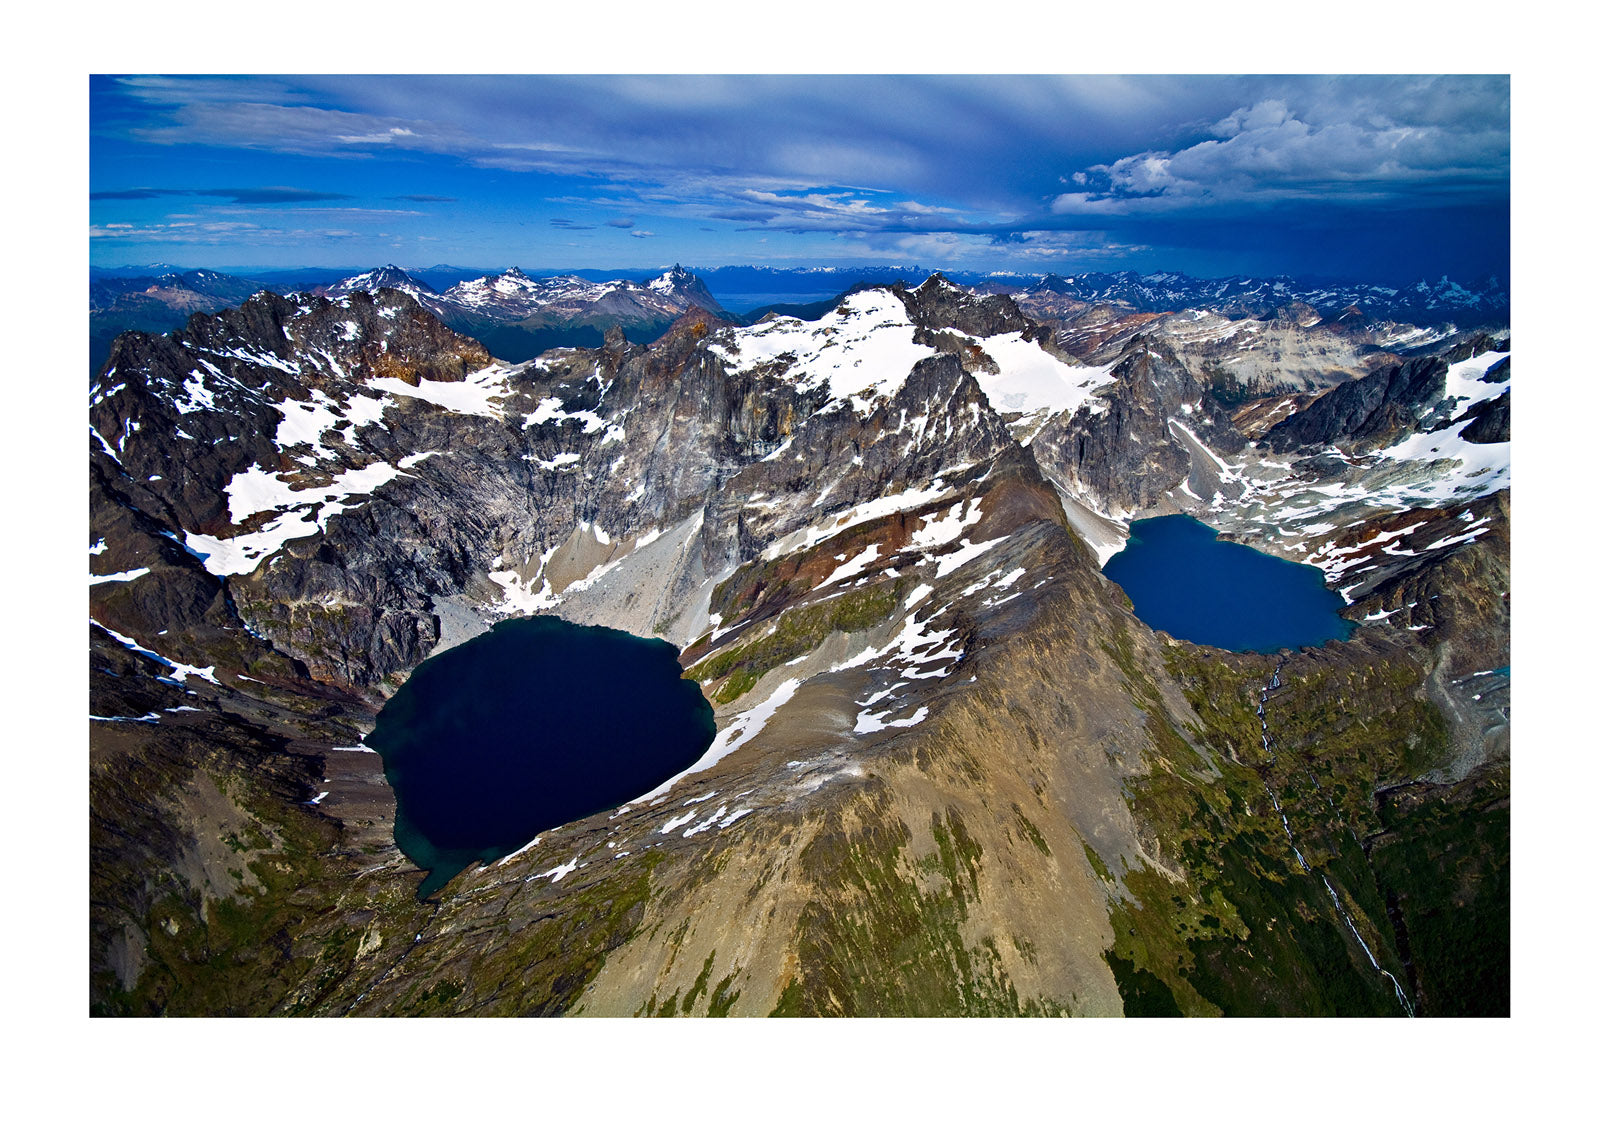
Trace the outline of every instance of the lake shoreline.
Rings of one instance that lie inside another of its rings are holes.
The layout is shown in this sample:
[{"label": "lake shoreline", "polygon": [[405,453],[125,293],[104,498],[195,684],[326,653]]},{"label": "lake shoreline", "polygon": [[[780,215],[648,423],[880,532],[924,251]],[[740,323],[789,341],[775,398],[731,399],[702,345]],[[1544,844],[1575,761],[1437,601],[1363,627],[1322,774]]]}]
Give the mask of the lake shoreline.
[{"label": "lake shoreline", "polygon": [[1176,514],[1137,520],[1130,525],[1127,545],[1105,562],[1103,573],[1125,589],[1141,621],[1176,638],[1233,651],[1265,654],[1349,639],[1356,625],[1338,614],[1346,605],[1315,567],[1282,559],[1231,540],[1190,515]]}]

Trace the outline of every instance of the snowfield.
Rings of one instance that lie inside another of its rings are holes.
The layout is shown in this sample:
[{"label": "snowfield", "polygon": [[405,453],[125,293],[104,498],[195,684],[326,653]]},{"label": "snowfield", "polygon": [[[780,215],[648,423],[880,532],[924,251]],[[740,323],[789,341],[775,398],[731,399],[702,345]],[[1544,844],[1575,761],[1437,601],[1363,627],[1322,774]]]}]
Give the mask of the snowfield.
[{"label": "snowfield", "polygon": [[373,378],[366,381],[366,387],[382,392],[422,400],[457,413],[503,419],[503,411],[494,403],[511,395],[506,379],[510,371],[506,367],[492,365],[457,382],[421,380],[415,387],[393,377]]},{"label": "snowfield", "polygon": [[730,332],[727,345],[717,342],[709,347],[727,364],[730,374],[747,373],[786,357],[793,361],[785,376],[806,393],[824,387],[834,402],[848,401],[861,416],[871,412],[874,401],[893,397],[917,362],[935,355],[936,349],[914,344],[915,330],[901,299],[884,289],[855,293],[818,321],[809,323],[793,318],[777,318]]},{"label": "snowfield", "polygon": [[[238,524],[264,512],[284,512],[254,532],[224,538],[184,531],[180,540],[190,551],[201,557],[207,571],[218,577],[248,573],[290,540],[325,531],[328,519],[355,504],[345,502],[353,496],[370,494],[386,483],[408,473],[391,464],[379,463],[341,473],[326,486],[300,489],[255,465],[233,477],[227,488],[231,521]],[[433,453],[421,453],[400,462],[414,462]]]},{"label": "snowfield", "polygon": [[1054,357],[1035,343],[1023,341],[1021,331],[981,339],[982,348],[999,367],[999,374],[980,372],[973,374],[993,407],[1003,413],[1041,414],[1049,416],[1064,412],[1071,413],[1086,405],[1104,412],[1104,407],[1094,396],[1095,392],[1113,382],[1110,364],[1094,367],[1071,366]]}]

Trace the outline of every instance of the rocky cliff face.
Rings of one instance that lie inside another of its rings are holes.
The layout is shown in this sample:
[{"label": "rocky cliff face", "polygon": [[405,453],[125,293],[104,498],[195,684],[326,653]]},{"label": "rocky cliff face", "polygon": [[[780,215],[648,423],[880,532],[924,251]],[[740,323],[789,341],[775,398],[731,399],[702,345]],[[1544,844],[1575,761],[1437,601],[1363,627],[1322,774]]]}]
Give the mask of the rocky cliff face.
[{"label": "rocky cliff face", "polygon": [[1115,382],[1101,392],[1099,399],[1068,417],[1059,416],[1042,430],[1031,446],[1047,472],[1101,514],[1125,517],[1158,507],[1162,496],[1187,481],[1196,467],[1205,475],[1209,458],[1197,444],[1221,454],[1235,454],[1246,445],[1223,410],[1197,382],[1172,351],[1158,341],[1140,340],[1130,345],[1110,373]]},{"label": "rocky cliff face", "polygon": [[1368,446],[1379,446],[1417,430],[1426,407],[1443,395],[1447,364],[1440,358],[1428,357],[1385,368],[1365,378],[1340,385],[1272,428],[1266,435],[1266,444],[1278,451],[1321,445],[1338,438],[1348,438]]},{"label": "rocky cliff face", "polygon": [[[1429,511],[1350,500],[1323,543],[1304,535],[1297,556],[1338,560],[1364,585],[1363,626],[1351,644],[1295,656],[1271,710],[1283,753],[1264,769],[1254,699],[1273,662],[1174,642],[1143,625],[1098,568],[1131,516],[1181,508],[1282,544],[1327,515],[1295,501],[1353,473],[1280,462],[1247,441],[1165,338],[1138,340],[1113,363],[1087,367],[1007,298],[975,296],[936,277],[917,288],[865,289],[813,322],[776,318],[743,328],[691,308],[648,348],[611,332],[602,344],[504,365],[397,290],[294,301],[265,294],[164,338],[125,335],[91,393],[92,984],[95,1010],[114,1013],[676,1013],[1009,1014],[1401,1012],[1388,971],[1405,971],[1405,926],[1391,917],[1393,879],[1432,914],[1429,876],[1369,861],[1361,843],[1416,844],[1418,804],[1382,809],[1379,789],[1417,780],[1487,783],[1506,756],[1481,703],[1457,690],[1461,655],[1505,639],[1504,507],[1492,511],[1428,460],[1387,459],[1388,483],[1448,485]],[[379,705],[420,660],[503,617],[541,611],[671,639],[718,712],[719,735],[700,766],[626,806],[566,825],[416,901],[417,872],[392,843],[393,802],[378,757],[360,743]],[[1391,529],[1420,555],[1414,567],[1360,572]],[[1478,785],[1437,802],[1456,815],[1484,811]],[[1445,399],[1470,377],[1471,358],[1446,364]],[[1360,717],[1360,737],[1325,725],[1330,709]],[[1493,407],[1445,427],[1492,427]]]}]

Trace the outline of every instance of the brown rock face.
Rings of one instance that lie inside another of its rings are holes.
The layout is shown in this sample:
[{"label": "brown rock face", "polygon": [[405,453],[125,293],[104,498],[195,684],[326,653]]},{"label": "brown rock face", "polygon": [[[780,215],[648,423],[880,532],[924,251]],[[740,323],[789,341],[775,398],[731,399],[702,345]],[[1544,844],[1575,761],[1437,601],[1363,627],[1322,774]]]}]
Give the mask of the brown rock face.
[{"label": "brown rock face", "polygon": [[[1146,505],[1194,473],[1204,449],[1244,463],[1246,442],[1164,339],[1132,342],[1094,403],[1056,417],[1024,447],[979,381],[999,365],[974,340],[1003,332],[1050,339],[1007,298],[978,298],[935,278],[914,291],[890,289],[905,369],[853,399],[804,369],[798,354],[739,353],[736,327],[692,310],[648,348],[612,333],[602,348],[553,350],[529,365],[503,366],[396,290],[330,300],[263,295],[166,337],[124,336],[91,394],[91,870],[91,1010],[104,1014],[491,1015],[1391,1014],[1403,1010],[1378,962],[1447,1013],[1451,981],[1404,915],[1440,915],[1436,864],[1494,821],[1507,750],[1483,669],[1507,663],[1509,496],[1473,501],[1483,538],[1456,543],[1465,505],[1413,509],[1328,534],[1341,547],[1398,547],[1364,583],[1361,628],[1349,643],[1294,654],[1266,708],[1260,692],[1279,659],[1183,645],[1145,627],[1066,522],[1063,499],[1104,512]],[[705,766],[617,809],[575,819],[415,900],[419,874],[393,843],[393,801],[379,756],[361,743],[387,695],[424,657],[492,620],[536,610],[668,637],[718,710],[718,735]],[[295,533],[236,570],[218,569],[202,550],[267,537],[281,524]],[[1471,915],[1498,914],[1497,887],[1473,886]],[[1262,709],[1280,742],[1265,758]]]}]

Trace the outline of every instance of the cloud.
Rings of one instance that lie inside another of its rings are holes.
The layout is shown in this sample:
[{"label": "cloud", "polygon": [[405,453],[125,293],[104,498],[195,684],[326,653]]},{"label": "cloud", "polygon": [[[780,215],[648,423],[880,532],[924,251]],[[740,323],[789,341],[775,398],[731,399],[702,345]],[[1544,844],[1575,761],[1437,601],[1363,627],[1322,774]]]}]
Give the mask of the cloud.
[{"label": "cloud", "polygon": [[372,133],[349,135],[334,135],[334,140],[345,144],[356,145],[386,145],[402,139],[417,137],[416,132],[406,127],[392,126]]},{"label": "cloud", "polygon": [[[898,247],[1021,256],[1063,247],[1087,256],[1093,240],[1128,247],[1172,240],[1178,225],[1271,216],[1284,227],[1342,208],[1350,217],[1451,204],[1503,211],[1509,194],[1509,79],[1505,76],[983,76],[445,76],[313,75],[263,78],[91,77],[91,146],[105,145],[107,171],[129,146],[163,146],[168,171],[205,146],[230,151],[242,164],[288,153],[337,162],[371,161],[369,168],[448,170],[451,180],[391,181],[380,193],[412,184],[463,184],[477,176],[473,214],[448,218],[481,245],[487,225],[518,223],[575,232],[608,226],[648,239],[638,225],[660,227],[685,240],[681,255],[713,244],[691,233],[728,221],[714,254],[726,255],[735,231],[760,231],[791,248],[845,240],[899,254]],[[173,195],[220,195],[234,205],[283,206],[340,198],[306,189],[179,190],[97,180],[95,219],[131,219],[112,203]],[[390,198],[422,205],[455,200],[421,192]],[[214,174],[168,174],[191,184]]]},{"label": "cloud", "polygon": [[420,203],[434,203],[457,202],[459,198],[452,196],[425,194],[405,194],[388,198],[388,199]]},{"label": "cloud", "polygon": [[307,155],[370,156],[372,151],[415,150],[438,153],[466,153],[478,147],[470,133],[452,125],[305,105],[232,100],[213,83],[203,83],[190,92],[199,96],[180,101],[178,85],[165,91],[172,107],[159,124],[130,128],[128,133],[133,139],[159,145],[200,145],[261,150]]},{"label": "cloud", "polygon": [[707,213],[708,218],[723,219],[733,221],[761,223],[781,215],[778,210],[763,208],[732,208],[713,210]]},{"label": "cloud", "polygon": [[91,192],[90,200],[144,200],[175,196],[195,196],[224,198],[238,204],[293,203],[354,199],[348,194],[302,189],[285,186],[266,186],[262,187],[190,189],[176,188],[142,188]]},{"label": "cloud", "polygon": [[1088,262],[1115,262],[1150,249],[1146,245],[1116,239],[1105,231],[1067,231],[1037,230],[991,234],[951,231],[913,233],[893,232],[856,233],[846,237],[857,244],[854,254],[860,257],[887,257],[981,267],[995,263],[997,246],[1003,248],[1003,259],[1020,266],[1032,264],[1057,265],[1065,258]]},{"label": "cloud", "polygon": [[337,217],[344,220],[358,221],[373,218],[408,217],[422,216],[426,214],[413,209],[393,209],[352,206],[313,206],[296,208],[286,213],[278,209],[227,205],[220,205],[211,211],[215,214],[231,216],[270,215],[299,219],[310,217],[330,218]]},{"label": "cloud", "polygon": [[123,131],[140,141],[231,146],[350,159],[403,151],[449,156],[469,166],[572,178],[678,208],[679,217],[777,225],[784,230],[934,229],[911,214],[939,209],[953,214],[947,226],[1021,222],[1039,213],[1093,217],[1171,212],[1182,206],[1262,205],[1329,192],[1351,202],[1402,196],[1409,186],[1479,192],[1508,180],[1509,86],[1503,76],[1179,76],[834,76],[826,81],[794,76],[413,76],[397,79],[328,75],[281,79],[147,78],[116,80],[113,88],[137,105]]},{"label": "cloud", "polygon": [[634,229],[627,234],[635,238],[653,238],[657,233],[638,229]]},{"label": "cloud", "polygon": [[956,210],[908,199],[896,199],[894,194],[868,189],[847,189],[793,193],[743,188],[735,194],[755,207],[705,209],[695,213],[699,217],[752,222],[777,231],[800,232],[938,231],[968,228],[973,221],[962,218]]},{"label": "cloud", "polygon": [[240,188],[200,190],[196,195],[227,197],[234,203],[292,203],[352,199],[349,194],[306,190],[288,187],[273,186],[258,188]]},{"label": "cloud", "polygon": [[267,246],[295,247],[318,241],[340,241],[358,237],[361,233],[341,228],[289,228],[265,227],[246,221],[212,221],[181,220],[168,223],[141,224],[117,222],[90,226],[90,240],[147,243],[215,246],[238,245],[254,247]]},{"label": "cloud", "polygon": [[1420,197],[1481,196],[1509,183],[1509,123],[1497,114],[1461,121],[1448,114],[1441,122],[1421,113],[1397,117],[1404,104],[1388,107],[1385,113],[1361,104],[1312,112],[1297,110],[1283,99],[1267,98],[1233,110],[1209,126],[1211,136],[1178,150],[1146,150],[1072,173],[1071,182],[1080,189],[1055,196],[1050,209],[1058,215],[1111,216],[1171,214],[1197,208],[1251,208],[1290,203],[1366,205],[1413,201]]}]

